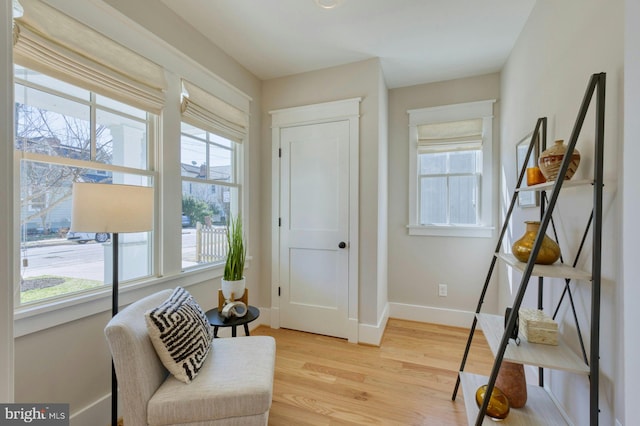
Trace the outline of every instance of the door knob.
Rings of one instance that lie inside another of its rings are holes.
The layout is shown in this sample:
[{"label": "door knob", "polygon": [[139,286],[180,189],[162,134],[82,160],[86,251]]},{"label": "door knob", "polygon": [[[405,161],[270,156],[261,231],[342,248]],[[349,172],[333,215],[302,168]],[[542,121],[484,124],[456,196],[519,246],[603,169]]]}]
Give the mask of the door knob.
[{"label": "door knob", "polygon": [[339,243],[338,246],[340,249],[344,249],[346,247],[346,243],[342,241],[342,242]]}]

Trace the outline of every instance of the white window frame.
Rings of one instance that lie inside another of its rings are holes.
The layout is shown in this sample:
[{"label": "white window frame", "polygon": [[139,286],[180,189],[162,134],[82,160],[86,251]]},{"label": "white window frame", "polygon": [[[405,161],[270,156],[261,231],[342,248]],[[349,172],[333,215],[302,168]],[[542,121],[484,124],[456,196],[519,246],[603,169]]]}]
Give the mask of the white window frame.
[{"label": "white window frame", "polygon": [[[98,172],[105,172],[119,173],[148,179],[157,194],[158,173],[155,171],[156,165],[153,159],[158,142],[158,116],[150,112],[146,112],[146,118],[131,116],[126,112],[111,108],[96,101],[96,93],[84,88],[90,95],[89,99],[82,99],[60,91],[56,88],[31,82],[14,75],[14,86],[19,85],[58,97],[90,109],[91,137],[90,159],[86,160],[60,156],[53,156],[16,149],[13,143],[17,185],[17,189],[20,193],[22,183],[20,176],[21,161],[25,161],[32,164],[41,164],[47,166],[65,166],[81,168]],[[110,113],[145,124],[147,141],[146,150],[146,168],[138,168],[99,162],[95,158],[95,128],[97,124],[96,115],[98,111]],[[90,290],[74,291],[32,302],[21,303],[21,291],[14,291],[14,308],[23,311],[56,303],[80,299],[88,295],[104,293],[107,286],[99,286]],[[152,233],[148,243],[151,249],[149,255],[150,270],[148,275],[121,282],[121,289],[133,284],[150,280],[158,276],[156,257],[157,241]],[[16,241],[21,248],[21,237],[16,235]],[[111,291],[109,285],[106,290]]]},{"label": "white window frame", "polygon": [[[492,166],[493,150],[493,105],[496,99],[490,100],[432,107],[408,110],[409,121],[409,203],[408,234],[412,236],[432,236],[473,237],[492,238],[494,229],[493,224],[493,204],[491,200],[494,176],[494,171]],[[480,181],[479,216],[478,225],[420,225],[419,220],[419,188],[418,127],[422,125],[474,119],[482,118],[483,123],[482,142],[482,169]]]},{"label": "white window frame", "polygon": [[[242,210],[243,188],[243,164],[244,142],[246,142],[246,135],[240,142],[229,139],[223,135],[206,130],[188,123],[182,119],[181,124],[186,123],[193,127],[196,127],[206,133],[206,139],[195,137],[194,139],[206,144],[206,178],[193,178],[181,176],[181,192],[184,183],[190,183],[206,185],[211,185],[215,191],[216,186],[226,187],[237,191],[237,200],[231,200],[231,213],[235,215],[239,214],[244,217]],[[210,177],[209,151],[212,145],[217,145],[225,149],[227,148],[211,140],[211,135],[215,135],[226,139],[232,144],[230,149],[232,161],[232,172],[230,181],[217,180]],[[204,267],[219,266],[224,264],[224,260],[212,262],[205,262],[193,266],[183,267],[183,271],[188,271]],[[181,132],[181,141],[183,136],[194,137]]]},{"label": "white window frame", "polygon": [[[205,267],[187,272],[182,272],[180,247],[173,242],[179,231],[181,203],[179,197],[173,196],[179,188],[180,180],[179,153],[180,107],[167,102],[159,117],[158,145],[155,153],[158,177],[158,209],[160,213],[156,218],[154,262],[159,276],[122,288],[119,297],[121,305],[129,304],[160,289],[173,288],[178,285],[188,288],[221,276],[223,269],[221,265]],[[53,2],[56,9],[103,34],[115,42],[132,50],[163,67],[167,80],[166,99],[179,99],[181,88],[181,79],[186,78],[243,112],[250,116],[252,98],[246,93],[224,80],[211,69],[198,63],[141,26],[130,20],[130,25],[123,25],[123,15],[113,8],[76,0],[67,2]],[[14,337],[22,336],[100,313],[111,311],[111,289],[96,293],[84,294],[37,305],[20,307],[12,306],[14,314]],[[9,272],[14,283],[19,279],[19,248],[12,236],[9,250],[13,253]],[[247,183],[249,158],[245,148],[240,147],[238,178]],[[17,206],[19,189],[14,183],[11,193],[14,200],[12,209],[14,234],[18,236],[19,212]],[[249,212],[250,206],[248,192],[246,186],[240,198],[244,209]],[[13,81],[3,81],[7,94],[13,94]],[[13,155],[12,161],[14,173],[11,182],[16,182],[17,158]],[[247,220],[245,228],[248,242],[251,231]],[[8,75],[12,76],[13,62],[7,67]],[[244,138],[247,143],[252,139],[248,130]],[[7,140],[13,140],[12,130],[7,130],[9,136]],[[11,99],[9,111],[12,116],[13,103]],[[247,255],[247,269],[252,259]],[[162,212],[176,212],[169,215]]]}]

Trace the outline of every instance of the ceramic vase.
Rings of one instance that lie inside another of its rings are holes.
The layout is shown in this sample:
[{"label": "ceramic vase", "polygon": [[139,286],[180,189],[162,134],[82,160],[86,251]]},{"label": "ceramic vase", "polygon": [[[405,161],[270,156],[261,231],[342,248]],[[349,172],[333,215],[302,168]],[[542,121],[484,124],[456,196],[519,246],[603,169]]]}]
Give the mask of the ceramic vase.
[{"label": "ceramic vase", "polygon": [[[567,146],[565,145],[563,140],[556,140],[552,146],[541,153],[538,161],[540,170],[547,181],[555,181],[559,172],[563,160],[567,150]],[[571,161],[565,175],[564,179],[569,180],[575,174],[580,162],[580,154],[578,150],[574,148],[571,158]]]},{"label": "ceramic vase", "polygon": [[503,361],[500,368],[496,381],[495,386],[499,388],[507,397],[511,408],[520,408],[524,406],[527,400],[527,396],[526,379],[523,365],[506,361]]},{"label": "ceramic vase", "polygon": [[[512,253],[519,261],[524,262],[528,261],[541,223],[537,221],[525,221],[526,229],[524,235],[512,245]],[[560,248],[557,243],[546,235],[545,235],[537,257],[535,261],[536,264],[550,265],[557,261],[560,257]]]},{"label": "ceramic vase", "polygon": [[222,279],[221,282],[221,286],[222,292],[226,302],[230,302],[239,299],[244,295],[246,286],[246,280],[244,277],[240,280],[229,281]]}]

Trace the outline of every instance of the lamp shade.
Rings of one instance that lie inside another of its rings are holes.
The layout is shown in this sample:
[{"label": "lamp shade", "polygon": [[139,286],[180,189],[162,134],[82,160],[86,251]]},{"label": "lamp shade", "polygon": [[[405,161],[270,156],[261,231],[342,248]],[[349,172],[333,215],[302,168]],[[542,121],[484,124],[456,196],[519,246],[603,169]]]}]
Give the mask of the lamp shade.
[{"label": "lamp shade", "polygon": [[114,184],[76,183],[72,187],[72,209],[71,230],[77,232],[90,232],[123,233],[149,231],[153,229],[153,188],[148,187]]}]

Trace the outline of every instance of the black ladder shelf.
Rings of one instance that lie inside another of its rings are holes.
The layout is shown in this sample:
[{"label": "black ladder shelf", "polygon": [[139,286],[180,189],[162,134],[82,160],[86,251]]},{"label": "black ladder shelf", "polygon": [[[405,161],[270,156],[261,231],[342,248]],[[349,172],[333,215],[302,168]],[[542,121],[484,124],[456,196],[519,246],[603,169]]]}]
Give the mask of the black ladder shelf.
[{"label": "black ladder shelf", "polygon": [[[507,213],[477,306],[451,400],[455,400],[462,383],[468,419],[471,425],[475,414],[475,426],[481,426],[484,420],[489,398],[485,398],[478,410],[475,400],[475,390],[482,385],[487,385],[485,395],[491,395],[503,359],[518,363],[539,366],[539,386],[527,386],[529,397],[524,408],[512,411],[502,424],[536,425],[541,424],[569,424],[568,419],[564,418],[543,386],[543,368],[557,369],[588,375],[590,382],[590,426],[598,426],[600,302],[601,282],[601,243],[602,239],[604,120],[606,73],[597,73],[591,77],[575,122],[558,176],[565,176],[589,107],[595,93],[595,119],[594,176],[592,181],[566,181],[562,179],[537,185],[526,187],[527,191],[534,190],[542,192],[540,207],[540,225],[528,263],[519,262],[513,255],[500,252],[502,245],[526,171],[527,164],[534,150],[546,149],[547,119],[543,117],[537,120]],[[563,301],[568,299],[572,310],[582,351],[581,357],[560,342],[558,346],[530,344],[523,339],[521,345],[508,344],[516,323],[517,315],[532,275],[538,277],[538,309],[543,309],[543,277],[565,278],[565,287],[553,315],[554,320]],[[592,211],[572,267],[564,264],[564,259],[553,265],[536,265],[534,262],[542,245],[542,241],[550,224],[557,241],[557,235],[552,215],[562,187],[593,184],[593,202]],[[506,320],[502,316],[485,314],[481,310],[497,260],[503,261],[522,272],[522,278],[516,293],[510,314]],[[487,377],[463,372],[478,322],[482,329],[495,357],[491,375]],[[571,280],[591,281],[591,316],[589,357],[585,349],[570,286]],[[591,272],[575,269],[590,230],[592,234]],[[547,197],[547,190],[551,190],[551,196]]]}]

